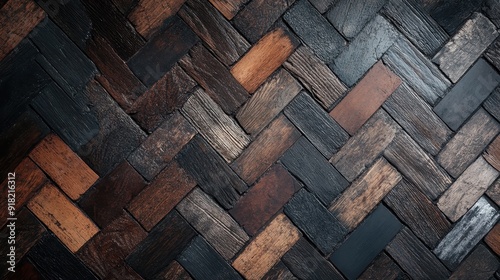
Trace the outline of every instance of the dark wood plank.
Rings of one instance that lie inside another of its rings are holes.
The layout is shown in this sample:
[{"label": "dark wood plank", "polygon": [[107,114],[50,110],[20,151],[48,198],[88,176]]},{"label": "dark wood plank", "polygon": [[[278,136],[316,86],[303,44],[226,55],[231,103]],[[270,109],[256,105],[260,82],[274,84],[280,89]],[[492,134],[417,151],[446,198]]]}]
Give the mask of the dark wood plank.
[{"label": "dark wood plank", "polygon": [[156,31],[160,29],[164,21],[177,13],[186,0],[170,0],[166,1],[150,0],[140,0],[130,13],[127,17],[132,23],[139,34],[148,39],[151,39]]},{"label": "dark wood plank", "polygon": [[223,14],[226,19],[230,20],[237,14],[240,9],[248,0],[234,0],[230,1],[226,0],[209,0],[209,2],[219,10],[219,12]]},{"label": "dark wood plank", "polygon": [[104,280],[142,280],[144,279],[125,263],[123,263],[123,264],[114,269],[109,272]]},{"label": "dark wood plank", "polygon": [[485,100],[483,104],[484,108],[498,121],[500,122],[500,89],[496,89],[490,96],[490,97]]},{"label": "dark wood plank", "polygon": [[209,47],[221,61],[227,66],[234,64],[251,46],[234,28],[212,5],[206,1],[200,0],[188,0],[178,14]]},{"label": "dark wood plank", "polygon": [[413,185],[405,180],[402,180],[383,200],[394,212],[413,232],[419,238],[430,248],[434,248],[441,239],[443,238],[450,228],[450,223],[429,198],[420,191]]},{"label": "dark wood plank", "polygon": [[490,199],[492,199],[499,207],[500,205],[500,179],[496,181],[496,182],[492,184],[486,193]]},{"label": "dark wood plank", "polygon": [[493,142],[491,143],[483,154],[483,156],[488,163],[493,166],[496,170],[500,171],[500,136],[497,136]]},{"label": "dark wood plank", "polygon": [[500,251],[500,224],[497,223],[495,227],[488,233],[484,240],[487,245],[498,255],[499,255]]},{"label": "dark wood plank", "polygon": [[295,277],[285,265],[284,263],[280,261],[272,268],[266,274],[262,279],[265,280],[296,280],[299,279]]},{"label": "dark wood plank", "polygon": [[176,16],[172,16],[168,21],[163,28],[162,32],[149,41],[132,57],[128,60],[127,64],[135,75],[147,86],[150,87],[172,68],[179,59],[186,54],[191,47],[194,46],[198,39],[189,26]]},{"label": "dark wood plank", "polygon": [[181,167],[190,173],[201,188],[207,193],[213,196],[224,208],[229,209],[233,207],[239,197],[238,192],[243,193],[247,188],[246,184],[229,168],[225,162],[209,145],[201,136],[195,136],[183,149],[176,157]]},{"label": "dark wood plank", "polygon": [[329,66],[343,82],[350,87],[356,83],[382,56],[385,51],[396,41],[399,36],[397,31],[389,22],[377,14],[363,29],[359,34],[339,55]]},{"label": "dark wood plank", "polygon": [[284,113],[290,120],[309,140],[325,157],[330,158],[339,148],[343,146],[350,136],[306,93],[302,92],[288,105],[284,111]]},{"label": "dark wood plank", "polygon": [[494,0],[486,0],[483,5],[482,10],[497,27],[500,27],[500,4],[498,1]]},{"label": "dark wood plank", "polygon": [[387,254],[383,252],[376,258],[373,262],[358,279],[363,280],[377,279],[396,280],[408,280],[410,279],[401,269]]},{"label": "dark wood plank", "polygon": [[429,1],[432,2],[427,5],[427,10],[434,19],[450,34],[454,34],[464,21],[471,15],[473,11],[480,7],[484,0],[460,1],[461,0],[443,1]]},{"label": "dark wood plank", "polygon": [[347,229],[343,227],[341,223],[317,200],[315,196],[304,189],[302,189],[292,198],[284,208],[285,213],[305,234],[319,249],[325,256],[334,250],[344,238],[347,233]]},{"label": "dark wood plank", "polygon": [[301,238],[282,258],[283,263],[287,266],[294,275],[301,279],[322,279],[339,280],[344,279],[332,264],[322,257],[320,253],[304,238]]},{"label": "dark wood plank", "polygon": [[484,54],[485,58],[497,68],[495,69],[500,69],[500,40],[498,37],[488,48]]},{"label": "dark wood plank", "polygon": [[188,280],[192,280],[192,279],[188,272],[176,261],[172,261],[169,265],[164,271],[162,279],[169,279]]},{"label": "dark wood plank", "polygon": [[148,235],[127,258],[126,262],[145,279],[150,279],[154,278],[166,268],[182,251],[197,234],[184,219],[179,215],[177,211],[172,211],[156,226],[150,231]]},{"label": "dark wood plank", "polygon": [[[437,160],[441,166],[445,168],[449,173],[452,176],[456,178],[466,169],[494,138],[500,131],[500,124],[493,119],[485,110],[479,109],[471,118],[446,145],[438,155]],[[474,139],[474,141],[470,141],[470,139]]]},{"label": "dark wood plank", "polygon": [[311,4],[322,14],[326,12],[331,6],[335,5],[338,1],[339,0],[310,0]]},{"label": "dark wood plank", "polygon": [[434,250],[434,252],[448,268],[455,269],[467,255],[476,245],[493,227],[496,223],[500,215],[496,207],[483,197],[481,197],[474,205],[442,240]]},{"label": "dark wood plank", "polygon": [[396,235],[403,226],[395,216],[386,208],[382,204],[372,213],[366,219],[348,238],[330,257],[331,262],[349,279],[356,279],[368,266],[372,261],[386,246]]},{"label": "dark wood plank", "polygon": [[3,271],[2,279],[11,280],[27,280],[25,279],[34,280],[43,280],[42,276],[35,266],[30,262],[28,258],[23,258],[20,263],[16,265],[15,272],[13,273],[8,270]]},{"label": "dark wood plank", "polygon": [[327,205],[345,189],[348,185],[347,181],[321,154],[308,140],[302,137],[282,156],[281,161],[289,171],[300,179],[305,184],[307,188],[317,196],[323,204]]},{"label": "dark wood plank", "polygon": [[451,275],[450,279],[489,279],[494,276],[494,274],[500,265],[497,259],[490,251],[480,244],[471,254],[465,261],[461,263],[457,270]]},{"label": "dark wood plank", "polygon": [[138,0],[112,0],[113,3],[119,11],[123,13],[121,14],[127,15],[132,7],[137,4]]}]

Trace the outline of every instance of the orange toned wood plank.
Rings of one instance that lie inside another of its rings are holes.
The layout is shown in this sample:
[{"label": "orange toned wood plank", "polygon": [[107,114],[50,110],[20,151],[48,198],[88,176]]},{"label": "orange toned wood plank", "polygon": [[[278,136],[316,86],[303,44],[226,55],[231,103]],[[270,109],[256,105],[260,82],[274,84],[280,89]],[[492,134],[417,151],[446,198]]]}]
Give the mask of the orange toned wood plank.
[{"label": "orange toned wood plank", "polygon": [[98,175],[75,153],[56,135],[50,134],[40,142],[30,154],[30,158],[42,168],[54,181],[71,199],[76,200],[98,180]]},{"label": "orange toned wood plank", "polygon": [[483,156],[489,163],[499,171],[500,171],[500,136],[498,136],[489,146]]},{"label": "orange toned wood plank", "polygon": [[284,214],[279,214],[244,250],[233,263],[233,267],[248,279],[259,279],[263,277],[280,259],[300,238],[300,232]]},{"label": "orange toned wood plank", "polygon": [[228,20],[232,19],[238,12],[240,9],[248,0],[209,0],[211,4],[217,8]]},{"label": "orange toned wood plank", "polygon": [[139,33],[146,38],[150,38],[153,33],[160,28],[164,20],[177,13],[185,1],[186,0],[142,0],[138,2],[138,3],[129,15],[128,18],[132,23],[137,31]]},{"label": "orange toned wood plank", "polygon": [[0,61],[25,38],[31,31],[45,16],[45,12],[34,1],[28,0],[9,0],[0,10],[0,23],[2,27],[0,30]]},{"label": "orange toned wood plank", "polygon": [[343,193],[341,197],[330,206],[329,210],[341,221],[344,226],[350,230],[354,229],[370,212],[392,189],[402,178],[398,171],[383,158],[380,158],[364,175],[357,180]]},{"label": "orange toned wood plank", "polygon": [[496,223],[498,224],[489,232],[485,238],[485,241],[488,246],[498,255],[500,256],[500,223]]},{"label": "orange toned wood plank", "polygon": [[330,113],[330,114],[344,129],[352,135],[373,115],[384,102],[401,83],[401,79],[392,72],[379,61],[371,69],[366,75]]},{"label": "orange toned wood plank", "polygon": [[28,207],[63,243],[74,253],[78,251],[89,239],[99,232],[98,227],[89,219],[56,187],[48,182],[37,195],[28,203]]},{"label": "orange toned wood plank", "polygon": [[248,91],[252,93],[279,67],[280,67],[293,52],[298,45],[298,41],[287,31],[281,27],[280,27],[268,33],[241,58],[234,66],[231,70],[231,72],[237,81]]}]

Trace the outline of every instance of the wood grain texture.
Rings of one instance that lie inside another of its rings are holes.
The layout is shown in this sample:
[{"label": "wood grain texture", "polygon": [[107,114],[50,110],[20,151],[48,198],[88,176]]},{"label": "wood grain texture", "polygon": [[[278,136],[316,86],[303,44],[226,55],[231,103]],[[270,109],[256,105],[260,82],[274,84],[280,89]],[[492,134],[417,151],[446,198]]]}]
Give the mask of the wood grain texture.
[{"label": "wood grain texture", "polygon": [[500,136],[497,136],[493,142],[491,143],[483,154],[484,159],[492,166],[498,170],[499,172],[500,170]]},{"label": "wood grain texture", "polygon": [[250,243],[234,261],[231,265],[244,276],[249,279],[259,279],[263,277],[280,259],[300,238],[300,232],[284,214],[278,214],[262,232],[253,239]]},{"label": "wood grain texture", "polygon": [[163,22],[167,19],[176,14],[183,4],[184,4],[185,0],[170,0],[166,1],[148,0],[140,0],[127,17],[135,27],[138,33],[147,39],[151,38],[155,31],[159,30]]},{"label": "wood grain texture", "polygon": [[451,276],[450,279],[474,279],[472,278],[481,279],[490,279],[495,273],[499,266],[499,263],[497,259],[490,251],[480,244],[458,268]]},{"label": "wood grain texture", "polygon": [[336,200],[330,205],[329,209],[336,218],[350,231],[357,227],[372,210],[389,192],[392,188],[398,184],[401,179],[401,174],[383,158],[375,162],[373,166],[361,177],[352,183],[350,187]]},{"label": "wood grain texture", "polygon": [[40,220],[74,253],[78,251],[89,239],[99,232],[99,228],[76,207],[66,196],[50,183],[47,183],[36,196],[29,201],[28,207],[35,215]]},{"label": "wood grain texture", "polygon": [[228,20],[230,20],[237,14],[240,9],[248,0],[231,0],[233,1],[225,0],[209,0],[211,4],[217,8]]},{"label": "wood grain texture", "polygon": [[500,40],[498,37],[488,48],[484,54],[484,56],[497,70],[500,69]]},{"label": "wood grain texture", "polygon": [[237,119],[241,125],[249,134],[256,135],[278,115],[280,111],[284,109],[288,103],[292,101],[295,96],[299,93],[302,88],[300,84],[285,70],[279,70],[273,77],[263,84],[243,106],[238,112],[236,116]]},{"label": "wood grain texture", "polygon": [[500,224],[497,223],[493,229],[488,233],[484,240],[489,247],[498,255],[500,254]]},{"label": "wood grain texture", "polygon": [[449,172],[449,174],[456,178],[466,169],[493,139],[500,131],[500,126],[487,112],[480,108],[471,118],[457,133],[446,145],[438,155],[437,160],[441,166]]},{"label": "wood grain texture", "polygon": [[177,261],[172,261],[169,265],[165,270],[162,277],[164,279],[171,279],[188,280],[192,280],[192,279],[189,274],[184,268],[184,267],[180,265]]},{"label": "wood grain texture", "polygon": [[485,100],[483,104],[483,108],[491,114],[496,120],[500,122],[500,110],[497,109],[500,107],[500,89],[498,89],[492,92],[489,97]]},{"label": "wood grain texture", "polygon": [[176,162],[172,162],[156,177],[154,181],[145,188],[128,204],[127,208],[130,212],[141,224],[145,229],[149,231],[166,215],[181,201],[184,196],[188,194],[191,189],[195,187],[196,183]]},{"label": "wood grain texture", "polygon": [[449,77],[452,82],[456,83],[467,70],[488,46],[495,40],[498,35],[496,28],[485,16],[480,13],[474,13],[473,15],[441,50],[434,56],[433,61],[434,62],[439,65],[440,69]]},{"label": "wood grain texture", "polygon": [[204,192],[196,188],[175,207],[179,212],[214,248],[223,258],[227,260],[232,259],[235,255],[244,245],[249,238],[245,232],[235,220]]},{"label": "wood grain texture", "polygon": [[118,280],[116,279],[125,280],[143,280],[143,278],[129,266],[125,263],[120,266],[114,269],[109,272],[104,280]]},{"label": "wood grain texture", "polygon": [[95,183],[99,177],[93,170],[89,168],[81,158],[76,155],[56,134],[50,134],[31,151],[30,158],[56,182],[61,188],[71,199],[76,200]]},{"label": "wood grain texture", "polygon": [[265,34],[231,69],[231,73],[235,78],[247,91],[251,93],[255,92],[258,88],[278,67],[282,65],[293,52],[299,43],[290,32],[281,27],[279,27]]},{"label": "wood grain texture", "polygon": [[497,205],[500,205],[500,179],[493,183],[487,191],[486,193],[490,199],[491,198]]},{"label": "wood grain texture", "polygon": [[323,107],[323,108],[327,109],[343,96],[346,90],[345,86],[332,72],[308,47],[300,46],[288,59],[283,66],[294,75],[297,77],[302,84]]},{"label": "wood grain texture", "polygon": [[262,279],[265,280],[296,280],[299,279],[295,277],[286,266],[282,261],[280,261],[274,266],[270,269]]},{"label": "wood grain texture", "polygon": [[434,19],[450,34],[454,34],[467,18],[469,18],[472,12],[481,6],[484,0],[459,1],[455,0],[451,1],[445,1],[423,0],[429,3],[425,3],[427,10]]},{"label": "wood grain texture", "polygon": [[229,116],[225,114],[222,110],[203,90],[198,88],[183,106],[182,111],[184,114],[205,138],[221,155],[228,162],[230,162],[240,155],[243,150],[249,143],[250,139],[236,122]]},{"label": "wood grain texture", "polygon": [[493,23],[498,27],[500,26],[500,5],[498,1],[494,0],[486,0],[482,8],[482,12],[484,12]]},{"label": "wood grain texture", "polygon": [[358,279],[363,280],[375,279],[408,280],[410,279],[392,259],[384,252],[382,252],[363,273]]},{"label": "wood grain texture", "polygon": [[386,67],[381,62],[377,62],[365,76],[329,114],[351,135],[354,135],[359,128],[372,116],[401,83],[401,79]]},{"label": "wood grain texture", "polygon": [[323,14],[332,6],[339,1],[337,0],[310,0],[311,4],[321,13]]}]

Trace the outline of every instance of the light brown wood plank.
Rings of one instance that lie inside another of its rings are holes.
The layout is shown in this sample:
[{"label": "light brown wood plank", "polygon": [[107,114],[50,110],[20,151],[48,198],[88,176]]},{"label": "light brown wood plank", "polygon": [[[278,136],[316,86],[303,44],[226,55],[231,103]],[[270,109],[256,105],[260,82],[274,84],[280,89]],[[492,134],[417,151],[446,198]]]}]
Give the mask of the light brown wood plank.
[{"label": "light brown wood plank", "polygon": [[138,3],[128,16],[128,18],[132,23],[139,34],[146,38],[150,38],[153,33],[160,28],[164,20],[176,14],[186,0],[140,0]]},{"label": "light brown wood plank", "polygon": [[499,171],[500,171],[500,136],[498,136],[488,147],[483,156],[489,163]]}]

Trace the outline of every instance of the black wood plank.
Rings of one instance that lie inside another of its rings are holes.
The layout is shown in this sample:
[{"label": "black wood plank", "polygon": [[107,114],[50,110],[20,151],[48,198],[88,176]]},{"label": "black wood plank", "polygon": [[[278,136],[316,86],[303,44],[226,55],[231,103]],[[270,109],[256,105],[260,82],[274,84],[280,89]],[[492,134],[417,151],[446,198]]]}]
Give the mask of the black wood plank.
[{"label": "black wood plank", "polygon": [[292,122],[326,158],[331,158],[336,151],[345,144],[349,137],[349,135],[322,109],[320,105],[315,102],[307,93],[302,92],[290,103],[284,111],[285,114]]},{"label": "black wood plank", "polygon": [[319,12],[323,14],[324,13],[331,7],[340,1],[338,0],[309,0],[309,1]]},{"label": "black wood plank", "polygon": [[484,246],[480,244],[469,256],[469,257],[462,262],[458,268],[452,275],[449,280],[468,279],[493,279],[494,275],[496,271],[500,266],[499,262],[495,256]]},{"label": "black wood plank", "polygon": [[333,251],[344,238],[347,231],[335,217],[317,200],[315,196],[304,189],[301,189],[290,201],[284,208],[285,214],[292,220],[294,224],[302,230],[306,235],[320,250],[325,255]]},{"label": "black wood plank", "polygon": [[274,280],[278,279],[289,280],[295,280],[299,279],[295,277],[286,266],[282,261],[280,261],[270,269],[262,279],[265,280]]},{"label": "black wood plank", "polygon": [[500,88],[497,88],[484,103],[483,105],[486,110],[494,117],[500,122]]},{"label": "black wood plank", "polygon": [[219,279],[223,280],[224,279],[230,280],[235,279],[242,279],[240,275],[201,237],[197,236],[193,240],[189,246],[182,253],[177,259],[180,264],[196,279],[206,280]]},{"label": "black wood plank", "polygon": [[379,254],[401,229],[402,225],[396,217],[386,208],[381,204],[348,238],[330,257],[331,262],[349,279],[355,279],[365,270],[375,257]]},{"label": "black wood plank", "polygon": [[498,27],[500,27],[500,2],[496,0],[486,0],[482,9],[493,23]]},{"label": "black wood plank", "polygon": [[323,156],[308,140],[302,137],[285,153],[281,159],[282,163],[296,176],[305,183],[306,187],[316,195],[325,205],[329,205],[332,200],[336,197],[348,186],[348,182]]},{"label": "black wood plank", "polygon": [[456,31],[469,16],[476,10],[481,7],[481,4],[486,0],[471,0],[467,1],[459,0],[440,0],[438,1],[434,1],[427,9],[432,17],[451,35],[456,32]]},{"label": "black wood plank", "polygon": [[373,262],[358,279],[361,280],[387,279],[398,280],[411,280],[402,270],[387,254],[383,252],[376,258]]},{"label": "black wood plank", "polygon": [[284,16],[285,21],[290,25],[293,30],[315,53],[320,58],[327,63],[331,62],[340,52],[346,43],[343,38],[326,19],[324,19],[318,11],[306,0],[299,0]]}]

